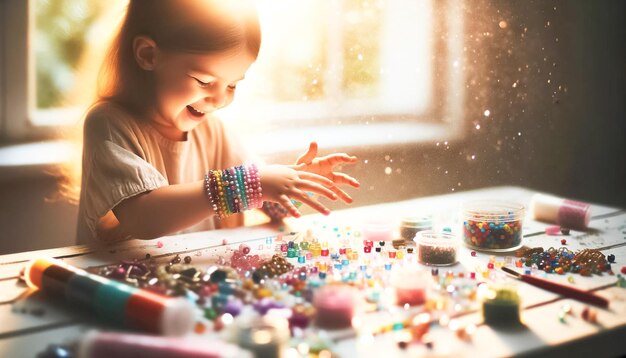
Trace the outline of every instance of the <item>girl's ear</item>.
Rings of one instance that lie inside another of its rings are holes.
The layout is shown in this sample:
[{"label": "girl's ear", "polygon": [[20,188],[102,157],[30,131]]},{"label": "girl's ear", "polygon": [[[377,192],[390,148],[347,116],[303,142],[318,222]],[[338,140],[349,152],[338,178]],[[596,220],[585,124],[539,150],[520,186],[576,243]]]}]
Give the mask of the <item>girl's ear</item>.
[{"label": "girl's ear", "polygon": [[139,66],[144,70],[151,71],[155,69],[158,49],[156,44],[154,40],[149,37],[145,36],[137,36],[133,41],[133,51],[135,59]]}]

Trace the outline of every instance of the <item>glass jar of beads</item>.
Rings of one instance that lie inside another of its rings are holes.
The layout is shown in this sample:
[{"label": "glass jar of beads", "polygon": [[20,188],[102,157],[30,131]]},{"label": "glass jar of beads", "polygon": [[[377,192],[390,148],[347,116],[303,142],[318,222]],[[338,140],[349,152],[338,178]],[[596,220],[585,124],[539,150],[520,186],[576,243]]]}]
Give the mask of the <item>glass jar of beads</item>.
[{"label": "glass jar of beads", "polygon": [[479,287],[477,295],[482,303],[481,310],[484,323],[493,326],[515,326],[521,324],[520,313],[520,298],[516,284],[496,284],[488,285],[484,284]]},{"label": "glass jar of beads", "polygon": [[522,246],[522,229],[525,212],[524,206],[520,204],[511,202],[490,200],[480,200],[466,203],[463,207],[461,220],[463,224],[462,230],[463,240],[466,245],[472,249],[493,252],[504,252],[513,251]]},{"label": "glass jar of beads", "polygon": [[403,218],[400,225],[400,240],[402,240],[404,245],[412,244],[415,237],[418,232],[432,229],[432,218],[429,216],[409,216]]},{"label": "glass jar of beads", "polygon": [[445,232],[438,232],[431,230],[427,230],[418,232],[415,238],[418,260],[421,264],[436,266],[447,266],[456,264],[457,260],[457,253],[459,248],[459,244],[455,235]]}]

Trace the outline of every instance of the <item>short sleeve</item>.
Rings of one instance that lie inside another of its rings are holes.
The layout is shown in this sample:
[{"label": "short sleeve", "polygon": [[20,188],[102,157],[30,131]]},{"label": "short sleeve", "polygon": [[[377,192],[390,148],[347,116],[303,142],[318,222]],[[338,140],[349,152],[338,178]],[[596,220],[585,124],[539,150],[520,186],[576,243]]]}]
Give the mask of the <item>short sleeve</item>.
[{"label": "short sleeve", "polygon": [[86,223],[92,234],[95,238],[98,220],[104,216],[118,204],[127,198],[168,185],[166,178],[150,164],[140,157],[112,141],[104,141],[94,148],[90,162],[85,164],[89,166],[83,172],[82,190],[88,194],[81,197],[81,206]]}]

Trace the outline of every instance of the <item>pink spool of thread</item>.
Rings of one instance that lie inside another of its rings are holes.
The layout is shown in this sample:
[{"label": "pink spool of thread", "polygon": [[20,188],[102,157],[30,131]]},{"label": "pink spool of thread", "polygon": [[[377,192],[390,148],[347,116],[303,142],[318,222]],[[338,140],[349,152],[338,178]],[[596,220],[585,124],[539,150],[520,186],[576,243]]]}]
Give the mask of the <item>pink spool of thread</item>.
[{"label": "pink spool of thread", "polygon": [[562,227],[577,230],[585,231],[588,227],[591,214],[591,206],[590,204],[543,194],[535,194],[531,200],[530,208],[534,219],[537,220],[560,225]]},{"label": "pink spool of thread", "polygon": [[317,327],[325,329],[343,329],[352,327],[352,319],[356,311],[357,299],[357,293],[355,289],[346,285],[338,284],[325,286],[315,291],[313,299],[313,305],[316,309],[315,318],[315,323]]}]

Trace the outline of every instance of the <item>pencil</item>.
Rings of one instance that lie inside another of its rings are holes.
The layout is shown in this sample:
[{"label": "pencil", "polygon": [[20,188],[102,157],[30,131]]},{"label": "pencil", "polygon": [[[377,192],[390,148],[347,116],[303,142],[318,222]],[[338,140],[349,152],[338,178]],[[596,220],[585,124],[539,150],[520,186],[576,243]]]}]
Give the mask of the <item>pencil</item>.
[{"label": "pencil", "polygon": [[565,285],[551,281],[532,276],[531,275],[521,274],[507,267],[502,266],[502,270],[514,276],[522,281],[532,285],[561,295],[570,298],[583,302],[598,306],[602,308],[607,308],[609,304],[608,300],[604,298],[587,291],[581,290],[571,286]]}]

